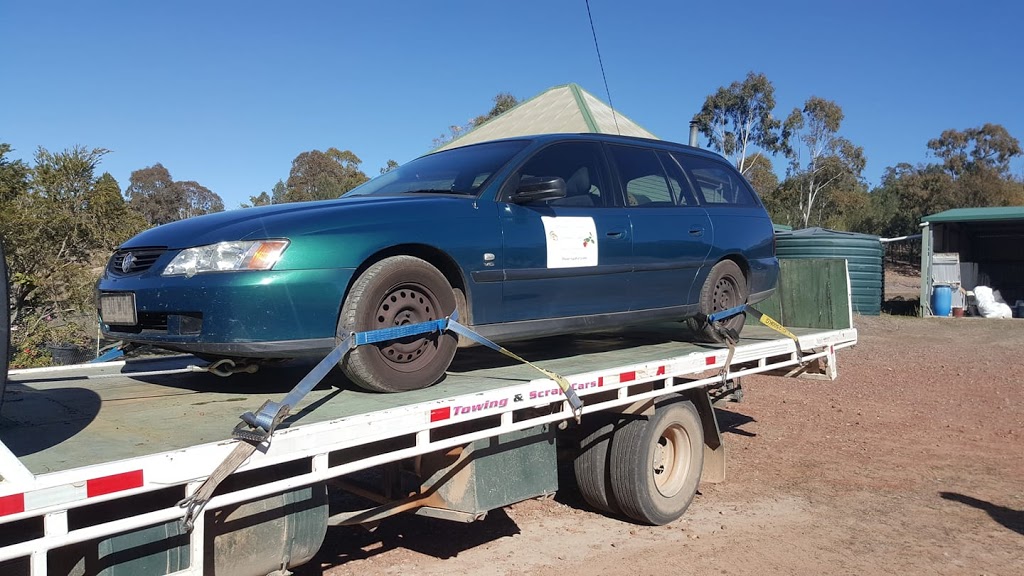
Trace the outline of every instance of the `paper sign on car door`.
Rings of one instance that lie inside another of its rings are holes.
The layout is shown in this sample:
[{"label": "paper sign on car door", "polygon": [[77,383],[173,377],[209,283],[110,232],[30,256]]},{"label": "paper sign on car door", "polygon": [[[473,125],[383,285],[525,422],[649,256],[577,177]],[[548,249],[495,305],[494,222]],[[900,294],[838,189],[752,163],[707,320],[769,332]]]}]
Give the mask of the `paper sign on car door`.
[{"label": "paper sign on car door", "polygon": [[543,216],[542,220],[545,231],[547,251],[547,268],[560,268],[598,266],[598,248],[596,228],[593,218],[587,217],[551,217]]}]

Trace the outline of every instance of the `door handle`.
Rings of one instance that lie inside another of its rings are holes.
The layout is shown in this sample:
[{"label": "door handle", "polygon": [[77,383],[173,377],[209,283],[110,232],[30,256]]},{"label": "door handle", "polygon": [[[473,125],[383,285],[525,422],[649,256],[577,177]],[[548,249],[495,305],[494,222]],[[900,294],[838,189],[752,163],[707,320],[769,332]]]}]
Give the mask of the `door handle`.
[{"label": "door handle", "polygon": [[606,234],[607,237],[613,239],[621,239],[626,234],[622,231],[608,231]]},{"label": "door handle", "polygon": [[703,236],[704,232],[705,231],[703,227],[694,227],[690,228],[689,233],[691,236],[698,237]]}]

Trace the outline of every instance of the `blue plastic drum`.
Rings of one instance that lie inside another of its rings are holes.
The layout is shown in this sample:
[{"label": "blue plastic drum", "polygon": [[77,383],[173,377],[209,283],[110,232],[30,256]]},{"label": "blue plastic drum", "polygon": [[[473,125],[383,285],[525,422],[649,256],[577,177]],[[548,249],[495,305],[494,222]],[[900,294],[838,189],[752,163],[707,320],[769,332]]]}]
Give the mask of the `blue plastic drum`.
[{"label": "blue plastic drum", "polygon": [[952,288],[948,285],[934,285],[931,305],[934,316],[947,317],[951,315],[952,293]]}]

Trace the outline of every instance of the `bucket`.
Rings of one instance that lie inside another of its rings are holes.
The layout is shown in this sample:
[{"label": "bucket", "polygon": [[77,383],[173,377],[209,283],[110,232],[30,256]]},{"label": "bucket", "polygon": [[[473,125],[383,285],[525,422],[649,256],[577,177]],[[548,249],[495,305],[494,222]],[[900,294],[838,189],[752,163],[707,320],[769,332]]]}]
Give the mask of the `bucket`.
[{"label": "bucket", "polygon": [[951,312],[952,292],[951,286],[947,285],[935,285],[933,288],[932,301],[931,303],[934,316],[946,317],[950,316]]},{"label": "bucket", "polygon": [[960,318],[965,316],[965,311],[963,307],[953,307],[952,310],[952,316],[956,318]]},{"label": "bucket", "polygon": [[73,344],[51,344],[45,345],[53,360],[53,364],[59,366],[76,364],[82,362],[84,358],[92,358],[88,354],[88,350],[82,348]]}]

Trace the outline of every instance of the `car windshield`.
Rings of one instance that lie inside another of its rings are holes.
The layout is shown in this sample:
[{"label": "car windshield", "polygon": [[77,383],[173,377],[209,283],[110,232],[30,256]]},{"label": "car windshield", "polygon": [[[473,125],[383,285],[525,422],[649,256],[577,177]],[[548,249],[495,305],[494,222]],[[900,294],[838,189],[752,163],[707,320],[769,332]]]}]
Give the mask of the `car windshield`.
[{"label": "car windshield", "polygon": [[528,140],[508,140],[469,146],[423,156],[384,174],[348,192],[345,196],[385,195],[428,193],[477,195],[485,182],[528,144]]}]

